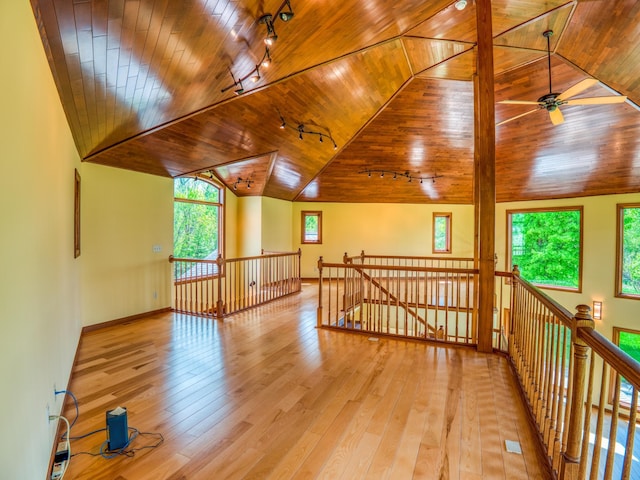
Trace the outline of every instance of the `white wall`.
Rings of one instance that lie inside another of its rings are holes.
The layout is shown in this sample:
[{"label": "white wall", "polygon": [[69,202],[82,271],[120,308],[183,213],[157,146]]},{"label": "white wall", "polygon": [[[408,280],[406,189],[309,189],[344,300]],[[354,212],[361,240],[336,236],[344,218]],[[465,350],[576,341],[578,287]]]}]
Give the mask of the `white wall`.
[{"label": "white wall", "polygon": [[496,206],[496,251],[499,257],[498,270],[510,268],[505,266],[506,250],[506,211],[515,209],[556,207],[561,206],[584,206],[583,231],[583,270],[582,293],[563,292],[554,290],[543,290],[551,297],[570,311],[575,313],[575,306],[582,304],[592,305],[593,300],[603,301],[603,319],[596,322],[596,329],[611,340],[613,326],[640,329],[638,322],[640,318],[640,301],[615,297],[616,233],[616,204],[621,203],[640,203],[640,194],[625,194],[545,201],[502,203]]},{"label": "white wall", "polygon": [[[350,255],[357,255],[363,250],[369,254],[395,254],[425,256],[460,257],[473,257],[474,209],[471,205],[371,204],[312,203],[293,203],[292,222],[293,249],[302,248],[302,276],[306,278],[317,278],[317,263],[319,256],[323,256],[323,260],[328,263],[341,262],[345,251]],[[452,212],[452,253],[445,255],[432,255],[432,228],[434,212]],[[319,245],[301,244],[301,214],[303,210],[322,211],[322,229],[323,243]]]},{"label": "white wall", "polygon": [[170,307],[171,303],[171,268],[168,258],[173,249],[173,179],[86,163],[82,170],[82,209],[83,309],[84,325],[90,325]]},{"label": "white wall", "polygon": [[0,477],[8,479],[42,479],[46,476],[56,424],[47,420],[47,404],[52,414],[60,412],[63,396],[53,396],[54,383],[60,389],[67,385],[81,329],[81,290],[80,273],[83,257],[74,260],[73,228],[74,224],[74,169],[81,167],[48,65],[29,1],[1,1],[0,6],[0,82],[0,158],[2,174],[0,178],[0,201],[2,273],[0,281],[0,381],[1,385],[0,410],[3,414],[0,441]]}]

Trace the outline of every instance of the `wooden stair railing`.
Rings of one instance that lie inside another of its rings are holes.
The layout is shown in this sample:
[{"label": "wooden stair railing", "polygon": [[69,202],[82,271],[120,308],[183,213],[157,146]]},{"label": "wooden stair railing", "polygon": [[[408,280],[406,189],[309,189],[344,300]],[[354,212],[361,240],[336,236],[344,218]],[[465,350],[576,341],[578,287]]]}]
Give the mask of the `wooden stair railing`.
[{"label": "wooden stair railing", "polygon": [[[389,292],[387,288],[382,285],[368,274],[361,268],[354,264],[354,271],[377,287],[383,293],[397,306],[401,308],[413,317],[427,329],[435,334],[436,330],[435,326],[428,325],[425,319],[420,316],[417,311],[411,308],[408,302],[401,302],[393,293]],[[346,252],[343,259],[344,263],[350,263]]]},{"label": "wooden stair railing", "polygon": [[468,344],[475,342],[475,280],[476,270],[460,268],[437,268],[425,266],[428,257],[418,257],[423,266],[386,265],[381,262],[374,264],[362,263],[362,256],[353,261],[345,254],[342,265],[323,262],[322,256],[318,262],[319,287],[318,327],[355,329],[375,333],[422,338],[434,338]]},{"label": "wooden stair railing", "polygon": [[296,252],[278,253],[267,253],[257,256],[229,259],[220,256],[215,260],[205,260],[169,257],[169,261],[174,265],[174,296],[173,307],[175,311],[196,315],[222,318],[227,315],[258,306],[301,290],[301,249]]},{"label": "wooden stair railing", "polygon": [[[551,475],[562,480],[595,479],[622,479],[637,478],[640,473],[640,449],[635,449],[636,423],[640,382],[640,364],[598,332],[588,305],[578,305],[576,314],[572,314],[541,291],[521,278],[516,266],[512,274],[511,313],[509,337],[509,356],[531,415],[538,429],[549,463]],[[621,386],[623,380],[632,393],[626,398]]]}]

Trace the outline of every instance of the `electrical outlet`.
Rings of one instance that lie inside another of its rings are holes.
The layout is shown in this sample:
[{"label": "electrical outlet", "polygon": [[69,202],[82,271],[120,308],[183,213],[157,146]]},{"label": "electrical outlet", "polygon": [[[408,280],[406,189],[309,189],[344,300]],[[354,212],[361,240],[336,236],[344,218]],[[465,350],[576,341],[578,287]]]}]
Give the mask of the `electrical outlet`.
[{"label": "electrical outlet", "polygon": [[154,253],[160,253],[161,251],[161,246],[159,245],[153,245],[152,249]]},{"label": "electrical outlet", "polygon": [[158,298],[158,296],[157,291],[154,291],[153,294],[153,298],[154,300]]}]

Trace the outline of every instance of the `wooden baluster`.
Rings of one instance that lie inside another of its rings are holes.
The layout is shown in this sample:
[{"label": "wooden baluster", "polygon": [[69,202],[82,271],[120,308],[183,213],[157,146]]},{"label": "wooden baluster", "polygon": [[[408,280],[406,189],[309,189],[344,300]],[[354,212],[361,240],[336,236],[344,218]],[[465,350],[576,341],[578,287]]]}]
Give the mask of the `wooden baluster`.
[{"label": "wooden baluster", "polygon": [[318,297],[317,318],[317,326],[318,328],[322,326],[323,298],[323,258],[324,257],[320,256],[317,264],[319,275],[318,285],[319,285]]},{"label": "wooden baluster", "polygon": [[222,299],[222,289],[223,273],[223,269],[224,261],[220,253],[216,261],[217,269],[217,276],[218,280],[217,285],[217,292],[216,315],[217,318],[223,318],[223,313],[224,303]]},{"label": "wooden baluster", "polygon": [[573,387],[570,402],[570,410],[567,444],[561,463],[560,480],[577,480],[579,471],[581,439],[583,432],[584,398],[586,373],[586,364],[589,352],[589,348],[584,341],[579,338],[578,331],[582,328],[595,328],[595,323],[590,314],[590,307],[586,305],[577,305],[578,312],[574,315],[572,326],[572,340],[574,348],[574,366],[572,383]]}]

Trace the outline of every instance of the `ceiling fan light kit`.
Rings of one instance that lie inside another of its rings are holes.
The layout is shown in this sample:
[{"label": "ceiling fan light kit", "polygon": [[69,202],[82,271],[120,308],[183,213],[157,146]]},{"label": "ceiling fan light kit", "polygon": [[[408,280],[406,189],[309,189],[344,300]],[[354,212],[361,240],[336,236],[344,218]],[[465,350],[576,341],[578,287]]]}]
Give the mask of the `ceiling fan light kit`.
[{"label": "ceiling fan light kit", "polygon": [[550,37],[554,34],[552,30],[546,30],[542,35],[547,39],[547,53],[549,88],[549,93],[542,96],[536,101],[502,100],[497,103],[505,104],[537,105],[536,109],[528,111],[524,113],[510,118],[496,124],[498,126],[509,122],[543,109],[549,113],[549,118],[553,125],[558,125],[564,123],[564,117],[560,109],[561,105],[588,105],[624,103],[628,97],[622,95],[595,97],[572,99],[570,98],[600,82],[596,79],[592,78],[587,78],[572,86],[563,93],[553,93],[552,88],[551,65]]}]

